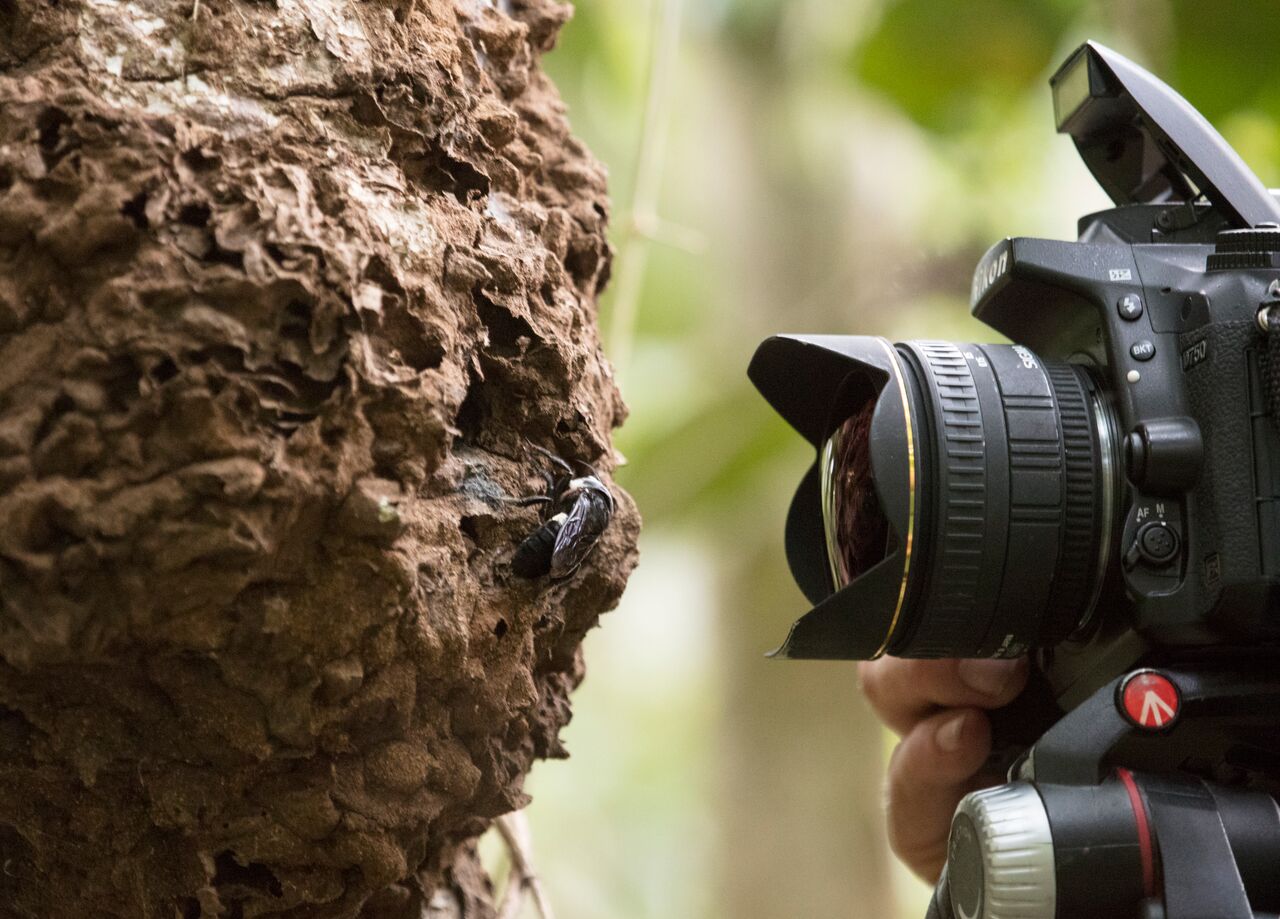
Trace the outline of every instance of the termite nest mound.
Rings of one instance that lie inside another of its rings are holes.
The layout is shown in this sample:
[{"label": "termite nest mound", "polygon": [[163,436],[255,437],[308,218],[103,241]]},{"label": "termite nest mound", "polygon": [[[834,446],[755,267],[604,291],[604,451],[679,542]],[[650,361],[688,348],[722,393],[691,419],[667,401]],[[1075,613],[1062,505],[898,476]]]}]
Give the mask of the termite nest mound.
[{"label": "termite nest mound", "polygon": [[486,916],[487,885],[470,845],[493,817],[523,805],[522,782],[534,758],[564,755],[558,740],[582,666],[579,642],[601,612],[616,604],[633,563],[638,514],[616,486],[617,512],[591,558],[567,580],[512,577],[510,553],[540,517],[498,499],[540,488],[538,446],[593,465],[611,483],[611,431],[625,415],[596,333],[596,299],[609,273],[605,172],[570,134],[558,95],[538,67],[570,9],[551,0],[275,0],[10,0],[0,4],[0,747],[0,915],[19,917],[415,917],[447,907],[450,915]]}]

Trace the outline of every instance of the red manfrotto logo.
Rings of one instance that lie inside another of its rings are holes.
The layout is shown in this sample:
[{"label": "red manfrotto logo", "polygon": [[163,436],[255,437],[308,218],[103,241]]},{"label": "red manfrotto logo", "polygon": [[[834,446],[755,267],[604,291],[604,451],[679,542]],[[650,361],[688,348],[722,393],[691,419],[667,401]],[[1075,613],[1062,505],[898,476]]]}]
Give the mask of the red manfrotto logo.
[{"label": "red manfrotto logo", "polygon": [[1121,711],[1125,718],[1136,727],[1146,730],[1155,731],[1168,729],[1177,719],[1182,705],[1179,690],[1170,679],[1157,671],[1147,670],[1134,672],[1126,678],[1121,685],[1118,700]]}]

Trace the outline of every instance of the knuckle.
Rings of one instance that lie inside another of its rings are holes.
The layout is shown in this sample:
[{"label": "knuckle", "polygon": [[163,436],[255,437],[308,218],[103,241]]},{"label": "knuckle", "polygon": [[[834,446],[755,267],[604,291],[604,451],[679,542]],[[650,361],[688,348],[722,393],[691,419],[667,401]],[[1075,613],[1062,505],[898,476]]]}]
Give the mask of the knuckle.
[{"label": "knuckle", "polygon": [[931,813],[919,806],[910,788],[899,783],[885,782],[885,797],[886,833],[888,846],[893,855],[914,873],[925,879],[934,879],[945,855],[950,822],[949,814]]},{"label": "knuckle", "polygon": [[886,835],[890,850],[896,857],[914,870],[919,870],[919,866],[936,843],[934,832],[922,832],[921,815],[911,813],[909,807],[904,806],[906,802],[891,795],[887,802],[886,817]]},{"label": "knuckle", "polygon": [[860,691],[867,692],[867,684],[875,679],[875,673],[877,669],[878,661],[864,661],[857,662],[856,671],[857,686]]},{"label": "knuckle", "polygon": [[904,838],[901,825],[896,821],[891,820],[888,825],[887,837],[890,850],[897,858],[909,866],[914,867],[914,862],[918,856],[916,844]]},{"label": "knuckle", "polygon": [[888,831],[889,842],[896,852],[896,843],[900,835],[900,831],[903,826],[909,826],[911,822],[904,813],[907,803],[901,793],[900,783],[894,782],[891,773],[884,783],[882,789],[882,803]]},{"label": "knuckle", "polygon": [[906,739],[898,743],[891,755],[886,772],[885,789],[884,789],[886,808],[891,811],[900,809],[902,802],[911,802],[911,777],[916,770],[913,761],[912,745]]},{"label": "knuckle", "polygon": [[896,846],[891,842],[891,850],[909,869],[923,880],[933,884],[946,857],[946,839],[941,839],[924,843],[906,844],[899,842]]},{"label": "knuckle", "polygon": [[863,694],[873,709],[878,713],[883,713],[885,700],[884,673],[884,661],[872,661],[870,662],[861,662],[858,669],[860,687]]}]

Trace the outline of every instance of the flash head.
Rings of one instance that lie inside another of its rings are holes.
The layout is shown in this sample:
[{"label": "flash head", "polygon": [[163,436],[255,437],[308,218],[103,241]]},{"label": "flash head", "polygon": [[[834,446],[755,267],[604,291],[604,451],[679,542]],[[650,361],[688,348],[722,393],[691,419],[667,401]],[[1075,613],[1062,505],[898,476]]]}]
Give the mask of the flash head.
[{"label": "flash head", "polygon": [[1080,46],[1051,78],[1057,131],[1070,135],[1089,170],[1116,204],[1191,202],[1204,195],[1231,227],[1246,228],[1266,222],[1280,222],[1280,205],[1217,130],[1176,91],[1124,56],[1092,40]]}]

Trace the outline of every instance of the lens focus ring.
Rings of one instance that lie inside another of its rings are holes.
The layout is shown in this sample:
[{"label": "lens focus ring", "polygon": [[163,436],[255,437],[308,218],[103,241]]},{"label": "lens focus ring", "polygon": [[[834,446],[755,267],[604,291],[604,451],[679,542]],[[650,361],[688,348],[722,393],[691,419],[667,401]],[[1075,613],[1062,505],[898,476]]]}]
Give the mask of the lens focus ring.
[{"label": "lens focus ring", "polygon": [[988,498],[986,440],[979,396],[965,355],[950,342],[921,342],[918,346],[937,394],[936,416],[938,436],[937,467],[942,505],[937,516],[937,582],[931,597],[928,619],[919,623],[912,644],[913,655],[925,657],[952,655],[956,637],[971,629],[985,563],[991,563],[983,549],[990,544],[986,530]]}]

